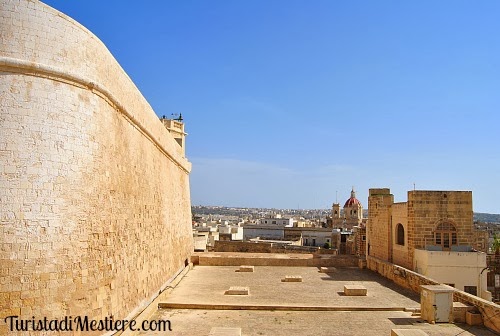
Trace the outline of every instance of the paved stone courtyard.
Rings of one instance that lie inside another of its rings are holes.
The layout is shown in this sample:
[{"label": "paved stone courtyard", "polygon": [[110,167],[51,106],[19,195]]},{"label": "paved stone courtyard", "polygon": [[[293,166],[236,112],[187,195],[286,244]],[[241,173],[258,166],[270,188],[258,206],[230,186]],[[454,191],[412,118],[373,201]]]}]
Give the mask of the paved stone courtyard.
[{"label": "paved stone courtyard", "polygon": [[[248,311],[194,310],[177,310],[159,309],[153,319],[166,319],[171,320],[172,332],[156,333],[156,335],[174,335],[179,336],[208,335],[212,327],[240,327],[243,336],[295,336],[299,335],[306,336],[379,336],[389,336],[392,328],[421,329],[431,336],[454,336],[460,333],[460,336],[491,336],[495,334],[483,328],[474,327],[467,331],[471,327],[463,324],[435,324],[421,323],[417,317],[411,317],[411,313],[398,311],[387,312],[387,311],[362,312],[348,311],[331,312],[317,311]],[[147,332],[140,335],[155,335],[155,333]]]},{"label": "paved stone courtyard", "polygon": [[[459,324],[428,324],[404,309],[411,310],[420,307],[418,295],[397,286],[388,280],[373,272],[354,268],[338,268],[331,274],[320,273],[319,268],[311,267],[291,267],[255,266],[255,272],[236,272],[237,266],[197,266],[189,272],[161,305],[182,304],[188,309],[158,309],[149,320],[170,320],[172,332],[157,332],[158,335],[208,335],[213,327],[240,327],[244,336],[265,335],[277,336],[308,335],[389,335],[392,328],[422,329],[429,335],[466,335],[489,336],[494,334],[486,329]],[[345,284],[363,285],[368,289],[368,296],[350,297],[343,295],[343,288]],[[250,295],[227,296],[223,292],[233,286],[244,286],[250,288]],[[302,276],[304,282],[280,282],[285,275],[295,275]],[[214,305],[226,305],[225,310],[214,309]],[[144,332],[140,335],[154,335],[154,332]],[[291,307],[296,310],[286,310]],[[338,311],[324,311],[329,309]]]},{"label": "paved stone courtyard", "polygon": [[[176,303],[206,304],[271,305],[318,306],[384,308],[420,308],[418,296],[412,292],[401,288],[376,273],[356,268],[340,268],[331,273],[321,273],[317,267],[293,267],[255,266],[255,272],[236,272],[239,267],[231,266],[216,267],[210,266],[197,266],[187,274],[165,302]],[[364,297],[352,297],[343,295],[343,289],[345,284],[357,284],[364,285],[368,290],[368,295]],[[228,296],[223,293],[232,286],[244,286],[250,288],[250,296]],[[295,275],[302,276],[303,282],[292,283],[280,282],[287,275]]]}]

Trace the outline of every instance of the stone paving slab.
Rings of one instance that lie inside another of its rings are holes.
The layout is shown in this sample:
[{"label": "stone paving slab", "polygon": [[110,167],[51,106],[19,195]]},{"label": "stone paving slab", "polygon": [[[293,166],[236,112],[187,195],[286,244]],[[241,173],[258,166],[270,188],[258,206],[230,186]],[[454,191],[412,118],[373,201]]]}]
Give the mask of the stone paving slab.
[{"label": "stone paving slab", "polygon": [[344,295],[351,296],[365,296],[367,295],[367,291],[366,287],[358,284],[354,284],[356,285],[344,285]]},{"label": "stone paving slab", "polygon": [[234,286],[225,291],[225,295],[249,295],[249,289],[248,287]]},{"label": "stone paving slab", "polygon": [[423,331],[424,330],[418,329],[392,329],[391,332],[391,336],[428,336],[428,334]]},{"label": "stone paving slab", "polygon": [[289,277],[288,275],[281,279],[282,282],[302,282],[302,280],[303,280],[301,276],[294,276],[290,275]]},{"label": "stone paving slab", "polygon": [[254,266],[246,265],[241,265],[238,270],[235,271],[239,272],[254,272]]},{"label": "stone paving slab", "polygon": [[227,328],[215,327],[211,329],[209,336],[241,336],[241,328]]},{"label": "stone paving slab", "polygon": [[454,336],[460,333],[460,336],[494,336],[495,334],[482,327],[471,327],[464,324],[430,324],[423,322],[418,318],[412,317],[410,312],[393,311],[357,312],[341,311],[337,312],[283,311],[244,311],[193,310],[159,309],[149,320],[163,319],[171,321],[172,332],[139,332],[138,335],[172,335],[179,336],[208,335],[213,327],[241,328],[241,334],[245,336],[290,336],[294,335],[309,336],[358,336],[362,335],[379,336],[389,336],[392,329],[419,329],[431,336]]}]

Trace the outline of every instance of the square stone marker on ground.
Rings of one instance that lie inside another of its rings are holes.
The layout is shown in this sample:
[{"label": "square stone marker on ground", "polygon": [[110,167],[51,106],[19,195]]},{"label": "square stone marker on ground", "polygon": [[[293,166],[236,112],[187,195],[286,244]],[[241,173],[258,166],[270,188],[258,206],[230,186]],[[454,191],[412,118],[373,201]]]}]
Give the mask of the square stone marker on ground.
[{"label": "square stone marker on ground", "polygon": [[241,336],[241,328],[236,328],[218,327],[213,327],[210,332],[209,336]]},{"label": "square stone marker on ground", "polygon": [[391,332],[391,336],[428,336],[428,334],[423,331],[419,329],[392,329]]},{"label": "square stone marker on ground", "polygon": [[254,266],[242,265],[241,265],[239,269],[238,268],[237,272],[254,272]]},{"label": "square stone marker on ground", "polygon": [[321,273],[332,273],[336,271],[336,268],[334,267],[321,267],[320,270]]},{"label": "square stone marker on ground", "polygon": [[249,287],[243,287],[233,286],[235,287],[230,287],[230,289],[225,291],[225,295],[249,295]]},{"label": "square stone marker on ground", "polygon": [[344,294],[347,296],[366,296],[367,294],[367,288],[361,285],[344,285]]},{"label": "square stone marker on ground", "polygon": [[290,276],[288,275],[284,277],[286,278],[281,279],[281,282],[302,282],[302,276]]}]

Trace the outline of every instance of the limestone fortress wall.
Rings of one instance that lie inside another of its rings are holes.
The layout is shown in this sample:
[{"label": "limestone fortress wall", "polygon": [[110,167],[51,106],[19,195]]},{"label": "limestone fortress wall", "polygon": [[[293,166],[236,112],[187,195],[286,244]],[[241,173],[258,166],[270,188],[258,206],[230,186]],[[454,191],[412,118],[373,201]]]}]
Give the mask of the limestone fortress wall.
[{"label": "limestone fortress wall", "polygon": [[58,318],[71,315],[85,315],[97,319],[112,315],[116,319],[131,316],[147,304],[149,299],[157,295],[166,282],[184,267],[192,252],[192,242],[189,179],[190,165],[179,146],[161,123],[148,103],[102,42],[88,30],[74,20],[39,1],[17,0],[0,0],[0,321],[0,335],[5,327],[3,317],[13,315]]}]

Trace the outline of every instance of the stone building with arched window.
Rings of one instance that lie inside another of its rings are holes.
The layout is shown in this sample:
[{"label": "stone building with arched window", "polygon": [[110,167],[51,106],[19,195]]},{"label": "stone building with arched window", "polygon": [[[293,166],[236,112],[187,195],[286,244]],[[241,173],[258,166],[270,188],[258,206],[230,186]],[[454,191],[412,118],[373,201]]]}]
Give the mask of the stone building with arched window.
[{"label": "stone building with arched window", "polygon": [[368,208],[367,241],[367,255],[402,266],[475,295],[488,299],[492,296],[486,289],[486,255],[487,243],[483,232],[475,230],[473,222],[472,191],[432,191],[416,190],[408,191],[408,202],[395,202],[389,188],[369,189]]}]

